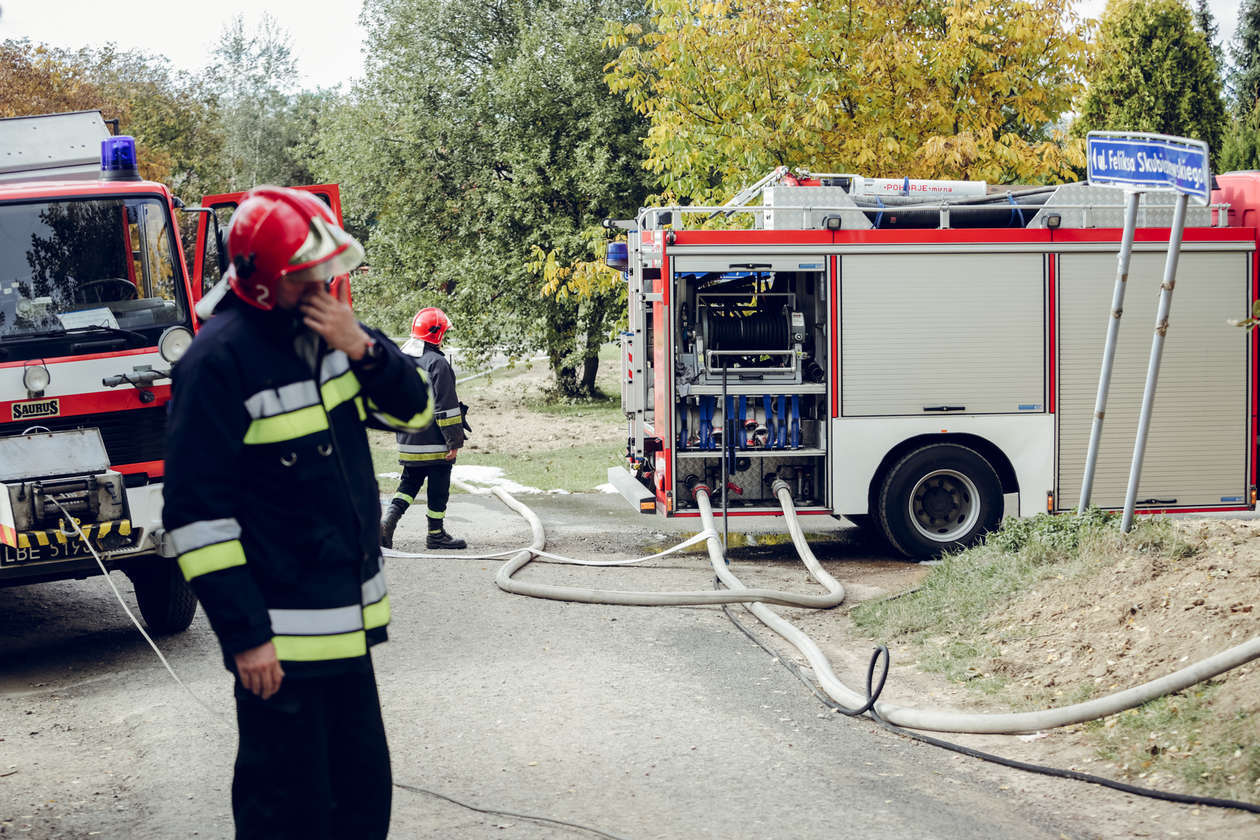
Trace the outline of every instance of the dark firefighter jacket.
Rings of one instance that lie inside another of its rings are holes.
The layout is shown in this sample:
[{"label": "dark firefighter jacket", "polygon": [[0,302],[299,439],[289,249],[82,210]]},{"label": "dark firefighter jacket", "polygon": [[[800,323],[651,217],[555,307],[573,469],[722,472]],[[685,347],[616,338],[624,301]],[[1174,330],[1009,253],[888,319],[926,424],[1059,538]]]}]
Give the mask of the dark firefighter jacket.
[{"label": "dark firefighter jacket", "polygon": [[230,671],[235,654],[273,640],[286,674],[328,674],[366,667],[368,646],[385,640],[389,609],[379,545],[380,502],[364,424],[417,431],[432,423],[431,391],[414,363],[381,333],[364,327],[384,351],[378,360],[353,362],[342,351],[334,351],[288,312],[256,310],[229,294],[174,368],[167,443],[163,520],[185,573],[218,637]]},{"label": "dark firefighter jacket", "polygon": [[415,359],[416,364],[426,375],[432,387],[434,402],[434,424],[419,432],[398,431],[399,462],[403,465],[444,460],[447,451],[462,448],[465,438],[461,406],[456,393],[454,372],[448,360],[436,345],[424,342],[422,354]]}]

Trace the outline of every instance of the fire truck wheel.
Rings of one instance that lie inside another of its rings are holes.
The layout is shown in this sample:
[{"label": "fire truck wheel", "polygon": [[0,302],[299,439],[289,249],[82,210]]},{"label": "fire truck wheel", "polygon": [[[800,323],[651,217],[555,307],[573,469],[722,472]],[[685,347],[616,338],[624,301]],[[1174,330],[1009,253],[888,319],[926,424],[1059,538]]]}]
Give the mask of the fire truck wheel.
[{"label": "fire truck wheel", "polygon": [[138,606],[148,628],[154,635],[163,635],[181,632],[189,627],[195,614],[197,603],[194,593],[182,574],[175,559],[152,558],[141,565],[136,566],[127,572],[133,583]]},{"label": "fire truck wheel", "polygon": [[908,557],[933,556],[970,545],[1000,523],[1003,497],[1001,483],[993,467],[975,450],[956,444],[934,444],[909,452],[889,470],[880,489],[878,511],[881,526],[893,547]]}]

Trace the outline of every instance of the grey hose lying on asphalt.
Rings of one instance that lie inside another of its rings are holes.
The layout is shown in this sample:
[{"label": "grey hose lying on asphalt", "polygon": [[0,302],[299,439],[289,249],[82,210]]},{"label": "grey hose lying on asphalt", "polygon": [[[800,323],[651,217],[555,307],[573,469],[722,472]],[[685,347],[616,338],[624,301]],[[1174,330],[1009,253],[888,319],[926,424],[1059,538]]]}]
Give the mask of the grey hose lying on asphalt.
[{"label": "grey hose lying on asphalt", "polygon": [[[506,591],[540,598],[621,605],[670,605],[745,602],[752,613],[803,653],[825,693],[850,710],[861,708],[868,698],[848,688],[836,677],[826,656],[808,636],[761,602],[799,606],[808,596],[792,596],[771,590],[748,589],[730,572],[714,526],[708,488],[698,484],[693,490],[705,529],[710,535],[706,543],[714,572],[729,591],[725,593],[631,593],[544,585],[512,580],[512,575],[532,560],[531,549],[543,550],[546,540],[540,520],[531,510],[498,487],[491,492],[529,522],[534,538],[530,548],[523,549],[499,570],[495,582]],[[1055,709],[1020,713],[969,713],[911,708],[881,701],[876,703],[875,712],[888,723],[907,728],[932,731],[1007,734],[1039,731],[1109,716],[1198,683],[1260,657],[1260,636],[1158,679],[1102,698]],[[838,604],[844,595],[842,587],[819,566],[802,535],[788,484],[778,480],[772,488],[783,507],[788,529],[805,565],[829,591],[826,607]],[[698,599],[702,595],[727,595],[725,599]],[[774,598],[759,597],[766,592]]]},{"label": "grey hose lying on asphalt", "polygon": [[[496,584],[506,592],[540,598],[587,603],[633,606],[698,605],[762,602],[817,609],[832,608],[843,601],[844,591],[840,584],[824,571],[811,554],[806,562],[814,576],[829,592],[825,595],[801,595],[768,589],[749,589],[738,582],[727,570],[722,544],[712,526],[711,510],[705,524],[710,534],[706,542],[712,566],[720,575],[725,574],[737,584],[728,590],[710,590],[675,592],[642,592],[614,591],[553,585],[514,580],[513,575],[533,560],[535,551],[542,551],[545,546],[545,535],[540,520],[531,510],[499,487],[491,491],[504,503],[526,519],[533,533],[531,546],[520,551],[501,567],[496,576]],[[803,536],[798,544],[804,544]]]},{"label": "grey hose lying on asphalt", "polygon": [[[1105,717],[1201,682],[1260,657],[1260,636],[1153,681],[1101,698],[1055,709],[1020,713],[968,713],[910,708],[880,701],[874,709],[885,721],[906,728],[932,731],[1007,734],[1039,731]],[[835,675],[825,655],[809,637],[763,604],[749,604],[750,611],[804,654],[824,691],[837,702],[849,709],[859,709],[868,699],[844,685]],[[782,504],[794,542],[803,543],[789,488],[778,480],[772,487]],[[707,488],[697,486],[695,493],[705,528],[713,527]],[[743,586],[720,564],[714,563],[715,569],[723,583],[735,590]],[[710,552],[721,545],[715,539],[710,538]],[[812,558],[807,549],[801,556]]]}]

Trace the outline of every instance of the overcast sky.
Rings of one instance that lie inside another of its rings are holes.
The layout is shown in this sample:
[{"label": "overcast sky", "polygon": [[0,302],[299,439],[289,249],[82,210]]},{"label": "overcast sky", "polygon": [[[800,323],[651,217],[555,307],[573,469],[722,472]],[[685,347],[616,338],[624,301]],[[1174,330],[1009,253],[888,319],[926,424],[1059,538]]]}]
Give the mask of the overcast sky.
[{"label": "overcast sky", "polygon": [[292,37],[302,88],[331,87],[362,74],[361,44],[363,33],[358,23],[362,0],[135,0],[0,0],[0,40],[18,37],[66,48],[97,47],[112,41],[120,47],[163,55],[177,67],[195,72],[204,68],[223,28],[239,13],[245,17],[247,32],[255,29],[265,9]]},{"label": "overcast sky", "polygon": [[[111,40],[120,47],[164,55],[178,67],[197,72],[209,63],[209,54],[225,25],[237,14],[244,14],[248,29],[254,28],[265,8],[292,36],[302,87],[331,87],[362,74],[361,41],[364,33],[357,23],[362,0],[163,0],[0,0],[0,39],[24,38],[65,48],[98,47]],[[1217,22],[1222,43],[1229,44],[1242,0],[1208,0]],[[1079,9],[1085,16],[1098,16],[1107,0],[1080,0]]]}]

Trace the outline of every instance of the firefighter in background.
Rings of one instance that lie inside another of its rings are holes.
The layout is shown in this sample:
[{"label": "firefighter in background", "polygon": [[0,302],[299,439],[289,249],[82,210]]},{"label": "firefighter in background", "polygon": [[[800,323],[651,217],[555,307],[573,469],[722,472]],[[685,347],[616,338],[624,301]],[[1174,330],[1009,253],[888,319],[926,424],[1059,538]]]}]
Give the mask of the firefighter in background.
[{"label": "firefighter in background", "polygon": [[369,646],[384,641],[390,611],[378,542],[381,503],[364,424],[416,431],[432,422],[431,392],[414,364],[384,334],[360,324],[349,307],[346,283],[335,298],[327,289],[331,278],[357,266],[364,256],[361,246],[340,228],[327,206],[307,192],[261,186],[248,192],[233,215],[228,238],[229,268],[211,316],[174,368],[164,490],[163,522],[221,647],[226,666],[234,675],[239,742],[231,798],[237,838],[385,838],[390,820],[392,774]]},{"label": "firefighter in background", "polygon": [[459,449],[463,446],[467,425],[463,418],[463,407],[456,394],[454,372],[440,346],[451,325],[449,318],[441,309],[430,307],[419,310],[412,322],[411,338],[402,348],[404,352],[416,357],[416,363],[427,375],[433,391],[435,424],[418,433],[398,432],[399,457],[403,470],[402,478],[381,524],[381,545],[391,549],[396,525],[426,480],[427,525],[426,548],[431,549],[464,549],[467,545],[464,540],[451,537],[443,526],[449,495],[452,470]]}]

